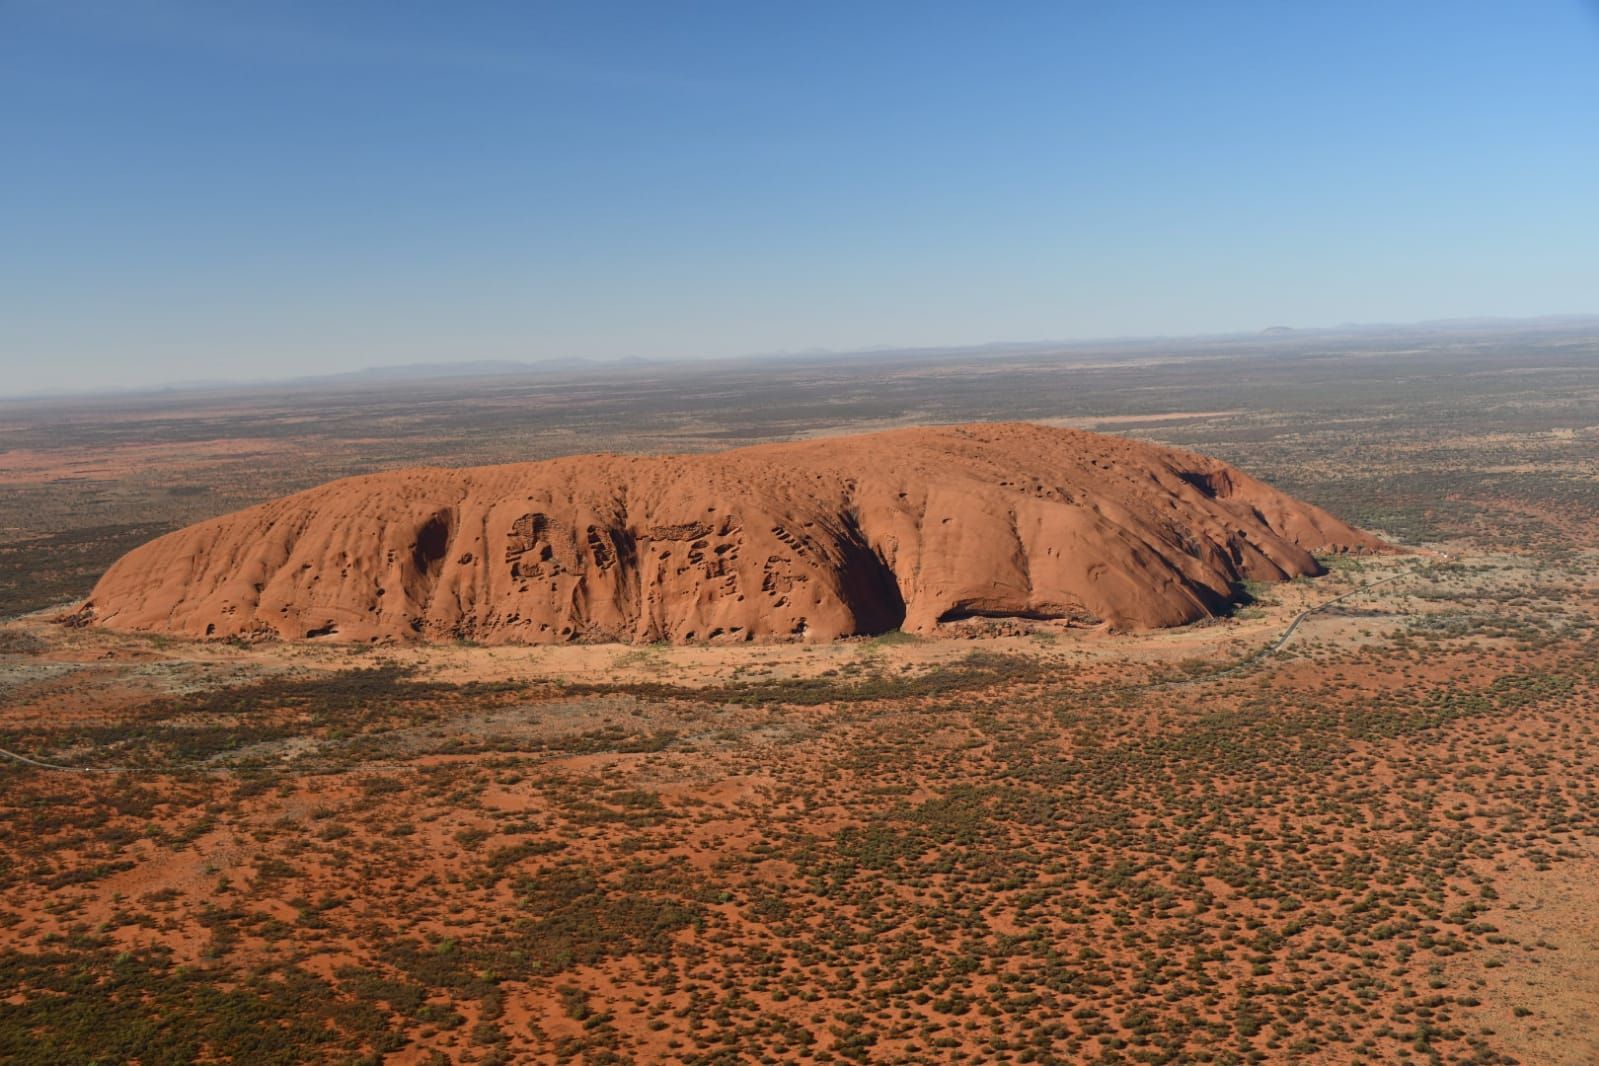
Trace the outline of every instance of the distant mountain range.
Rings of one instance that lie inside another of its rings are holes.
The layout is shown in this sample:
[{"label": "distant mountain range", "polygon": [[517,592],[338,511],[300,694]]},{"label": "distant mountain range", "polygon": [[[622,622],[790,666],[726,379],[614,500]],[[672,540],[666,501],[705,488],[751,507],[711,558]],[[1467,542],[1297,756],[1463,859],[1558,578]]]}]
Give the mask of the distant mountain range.
[{"label": "distant mountain range", "polygon": [[631,356],[612,359],[559,358],[537,361],[483,360],[459,362],[434,362],[372,367],[354,371],[283,379],[284,384],[359,382],[387,383],[448,378],[523,375],[555,372],[620,369],[656,365],[659,361]]},{"label": "distant mountain range", "polygon": [[604,359],[565,357],[528,361],[498,360],[443,361],[372,367],[351,371],[273,379],[184,381],[140,388],[64,390],[30,395],[0,396],[0,401],[79,396],[137,396],[176,392],[221,391],[262,388],[350,387],[400,385],[437,380],[601,374],[641,369],[720,365],[749,367],[769,362],[824,365],[846,361],[874,360],[889,363],[1009,356],[1068,357],[1123,360],[1164,355],[1216,353],[1220,350],[1261,351],[1263,346],[1280,345],[1285,353],[1340,340],[1368,342],[1388,335],[1414,343],[1418,338],[1492,334],[1515,335],[1569,331],[1599,333],[1599,315],[1585,314],[1521,318],[1467,317],[1407,323],[1349,323],[1327,327],[1292,327],[1278,324],[1253,332],[1174,336],[1155,335],[1061,341],[1040,340],[942,346],[897,347],[839,350],[814,348],[725,357],[655,359],[635,356]]}]

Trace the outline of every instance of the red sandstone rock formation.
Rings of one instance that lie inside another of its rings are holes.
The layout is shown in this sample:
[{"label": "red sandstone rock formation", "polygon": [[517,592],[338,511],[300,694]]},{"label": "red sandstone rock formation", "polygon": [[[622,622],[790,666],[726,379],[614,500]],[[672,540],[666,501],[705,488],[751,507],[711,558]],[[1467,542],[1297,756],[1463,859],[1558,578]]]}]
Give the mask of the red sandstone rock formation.
[{"label": "red sandstone rock formation", "polygon": [[346,479],[179,530],[128,553],[98,583],[83,614],[97,625],[201,638],[255,635],[348,641],[468,638],[483,642],[824,640],[894,628],[930,633],[942,621],[977,615],[1032,617],[1131,630],[1187,623],[1225,610],[1240,579],[1276,580],[1319,573],[1312,550],[1381,551],[1381,542],[1214,459],[1120,438],[1026,424],[977,424],[895,431],[668,458],[600,455],[467,469],[410,469]]}]

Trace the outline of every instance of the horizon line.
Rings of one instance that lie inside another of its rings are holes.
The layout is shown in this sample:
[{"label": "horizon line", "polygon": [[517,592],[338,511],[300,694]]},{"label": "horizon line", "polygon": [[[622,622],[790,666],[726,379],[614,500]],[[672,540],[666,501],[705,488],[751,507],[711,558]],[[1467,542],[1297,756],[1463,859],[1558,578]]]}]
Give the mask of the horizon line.
[{"label": "horizon line", "polygon": [[1275,324],[1257,329],[1176,334],[1142,334],[1022,340],[990,340],[971,343],[867,346],[863,347],[783,349],[727,355],[685,356],[642,356],[634,354],[599,357],[551,356],[539,359],[470,359],[382,364],[320,374],[278,377],[194,379],[125,386],[65,388],[19,393],[0,392],[0,402],[147,397],[162,394],[312,386],[316,384],[357,384],[362,379],[393,375],[393,384],[485,377],[507,377],[550,370],[609,371],[640,367],[661,368],[720,363],[925,354],[996,353],[1002,349],[1074,348],[1113,345],[1223,341],[1283,341],[1294,337],[1365,331],[1511,327],[1519,325],[1575,326],[1590,322],[1599,326],[1599,312],[1573,312],[1526,316],[1459,316],[1399,322],[1350,322],[1318,326],[1290,326]]}]

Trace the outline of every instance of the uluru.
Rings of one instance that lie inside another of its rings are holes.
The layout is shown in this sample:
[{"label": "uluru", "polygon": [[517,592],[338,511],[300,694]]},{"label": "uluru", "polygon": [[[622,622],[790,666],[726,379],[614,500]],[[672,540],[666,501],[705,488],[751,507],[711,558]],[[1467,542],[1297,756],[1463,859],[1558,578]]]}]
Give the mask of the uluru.
[{"label": "uluru", "polygon": [[674,456],[592,455],[474,468],[413,468],[344,479],[175,531],[127,553],[102,576],[78,618],[108,628],[200,638],[251,637],[356,641],[469,639],[485,643],[825,640],[892,630],[932,633],[944,622],[977,616],[1017,617],[1128,631],[1178,625],[1226,612],[1244,580],[1277,581],[1322,572],[1313,552],[1382,551],[1383,542],[1216,459],[1122,438],[1028,423],[927,427]]}]

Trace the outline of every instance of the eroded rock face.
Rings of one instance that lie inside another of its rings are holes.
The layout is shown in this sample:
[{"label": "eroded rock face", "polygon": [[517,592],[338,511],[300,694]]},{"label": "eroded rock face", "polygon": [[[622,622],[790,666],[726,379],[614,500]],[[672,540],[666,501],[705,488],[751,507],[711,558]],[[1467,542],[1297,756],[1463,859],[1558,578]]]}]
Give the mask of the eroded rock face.
[{"label": "eroded rock face", "polygon": [[1189,623],[1226,608],[1240,579],[1275,580],[1319,573],[1312,550],[1381,551],[1377,540],[1214,459],[1114,437],[1026,424],[977,424],[893,431],[670,458],[600,455],[468,469],[411,469],[342,480],[171,533],[128,553],[98,583],[82,616],[101,626],[202,638],[250,635],[353,641],[468,638],[484,642],[825,640],[895,628],[929,633],[942,621],[979,615],[1035,617],[1132,630]]}]

